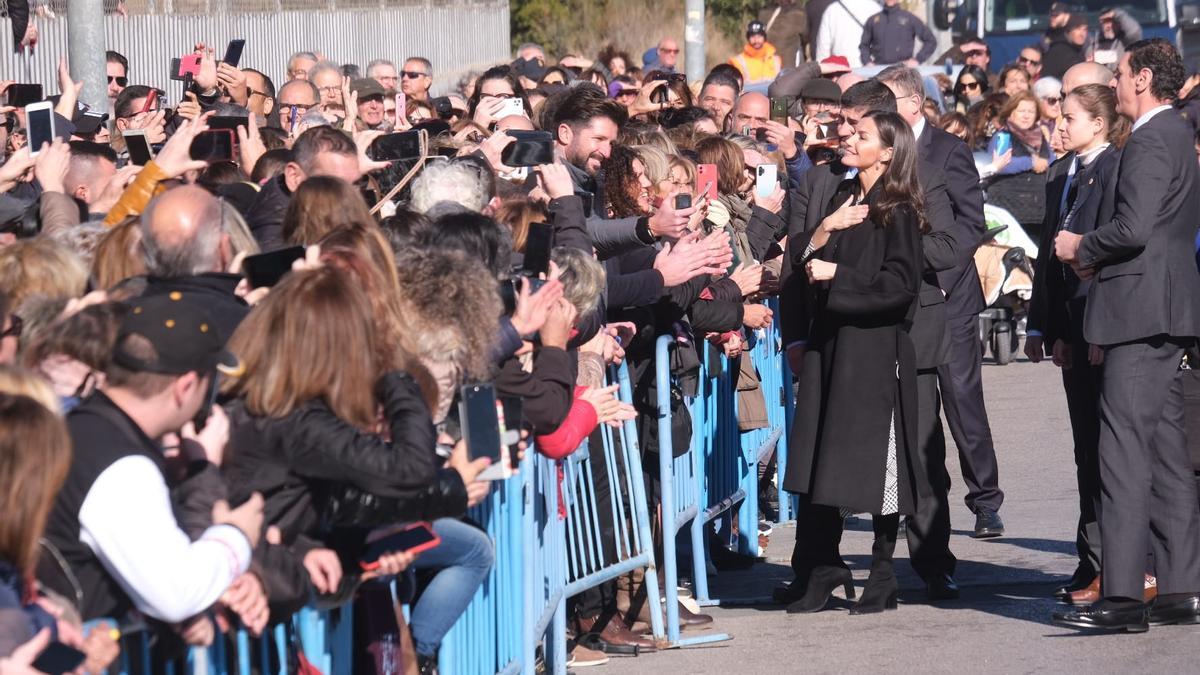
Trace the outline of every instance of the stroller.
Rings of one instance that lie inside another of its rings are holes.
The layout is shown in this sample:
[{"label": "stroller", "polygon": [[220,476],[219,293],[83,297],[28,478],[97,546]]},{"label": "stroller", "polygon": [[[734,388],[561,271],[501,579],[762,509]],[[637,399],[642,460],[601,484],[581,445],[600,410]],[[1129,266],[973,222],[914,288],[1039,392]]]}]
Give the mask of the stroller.
[{"label": "stroller", "polygon": [[1029,256],[1037,257],[1037,246],[1012,215],[1004,209],[985,204],[985,220],[988,226],[984,241],[977,249],[974,257],[987,307],[978,317],[982,356],[986,356],[989,349],[997,365],[1006,365],[1012,361],[1019,348],[1019,343],[1032,294],[1034,271]]}]

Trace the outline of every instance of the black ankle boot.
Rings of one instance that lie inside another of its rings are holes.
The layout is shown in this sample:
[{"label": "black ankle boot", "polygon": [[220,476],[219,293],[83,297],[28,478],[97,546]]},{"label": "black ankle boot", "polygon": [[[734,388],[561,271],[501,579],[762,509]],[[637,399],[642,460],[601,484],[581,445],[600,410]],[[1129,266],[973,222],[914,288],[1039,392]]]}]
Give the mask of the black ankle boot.
[{"label": "black ankle boot", "polygon": [[437,675],[438,658],[436,654],[432,656],[426,656],[418,654],[417,657],[418,671],[419,675]]},{"label": "black ankle boot", "polygon": [[808,579],[804,595],[798,600],[790,604],[787,608],[787,613],[811,613],[820,611],[825,607],[836,588],[840,586],[844,588],[847,599],[855,599],[855,591],[850,570],[844,567],[834,566],[823,566],[813,569]]},{"label": "black ankle boot", "polygon": [[870,575],[861,598],[849,612],[853,615],[876,613],[897,608],[898,592],[898,583],[894,573],[893,555],[895,547],[899,521],[898,513],[885,516],[873,516],[873,524],[875,539],[872,552],[872,562]]}]

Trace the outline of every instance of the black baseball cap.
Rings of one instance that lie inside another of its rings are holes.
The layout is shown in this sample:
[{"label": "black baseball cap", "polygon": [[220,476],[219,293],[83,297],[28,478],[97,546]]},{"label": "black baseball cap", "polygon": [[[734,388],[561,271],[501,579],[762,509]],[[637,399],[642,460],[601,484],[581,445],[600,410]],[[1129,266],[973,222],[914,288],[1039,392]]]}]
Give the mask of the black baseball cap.
[{"label": "black baseball cap", "polygon": [[[167,294],[142,297],[129,302],[130,310],[119,329],[113,356],[113,363],[132,371],[172,375],[180,375],[190,372],[207,373],[216,370],[225,375],[238,377],[245,370],[239,360],[225,349],[215,324],[204,306],[186,297],[178,290]],[[135,334],[149,341],[158,355],[152,362],[137,357],[122,349],[126,337]]]},{"label": "black baseball cap", "polygon": [[749,23],[746,30],[747,37],[756,34],[766,36],[767,32],[764,25],[761,21],[755,20]]},{"label": "black baseball cap", "polygon": [[834,81],[824,78],[812,78],[805,83],[800,91],[800,98],[803,100],[819,100],[837,102],[841,100],[842,90]]}]

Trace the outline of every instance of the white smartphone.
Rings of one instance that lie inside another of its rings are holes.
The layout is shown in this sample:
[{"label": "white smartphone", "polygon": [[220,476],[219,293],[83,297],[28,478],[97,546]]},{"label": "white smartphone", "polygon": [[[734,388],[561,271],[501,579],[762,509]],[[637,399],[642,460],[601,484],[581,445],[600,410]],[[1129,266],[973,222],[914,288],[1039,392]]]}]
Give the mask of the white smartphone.
[{"label": "white smartphone", "polygon": [[126,129],[122,134],[128,149],[131,164],[139,166],[144,166],[154,158],[154,154],[153,149],[146,137],[144,129]]},{"label": "white smartphone", "polygon": [[761,197],[766,197],[771,195],[775,190],[778,184],[778,167],[774,164],[761,164],[756,167],[756,193]]},{"label": "white smartphone", "polygon": [[25,106],[26,120],[26,125],[30,154],[36,156],[45,144],[52,143],[55,138],[54,104],[49,101],[43,101]]},{"label": "white smartphone", "polygon": [[504,102],[496,119],[502,119],[509,116],[519,116],[526,117],[525,113],[524,104],[521,98],[517,97],[504,99]]}]

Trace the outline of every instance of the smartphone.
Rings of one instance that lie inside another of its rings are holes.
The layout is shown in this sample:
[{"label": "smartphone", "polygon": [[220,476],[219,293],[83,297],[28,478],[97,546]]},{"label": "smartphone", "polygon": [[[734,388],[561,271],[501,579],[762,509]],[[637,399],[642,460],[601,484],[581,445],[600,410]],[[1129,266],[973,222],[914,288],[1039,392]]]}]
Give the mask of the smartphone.
[{"label": "smartphone", "polygon": [[549,274],[549,267],[553,236],[553,227],[545,222],[531,222],[529,228],[525,243],[523,258],[523,273],[536,279],[540,274]]},{"label": "smartphone", "polygon": [[450,119],[454,114],[453,106],[449,97],[435,97],[430,102],[438,118],[445,120]]},{"label": "smartphone", "polygon": [[157,109],[157,104],[159,97],[164,95],[164,92],[156,89],[151,89],[144,100],[140,113],[146,113]]},{"label": "smartphone", "polygon": [[770,119],[781,124],[786,124],[790,113],[790,109],[793,103],[794,99],[791,97],[772,97],[770,100]]},{"label": "smartphone", "polygon": [[660,73],[654,77],[653,81],[664,81],[668,83],[667,86],[661,87],[651,93],[651,102],[661,104],[669,102],[669,92],[670,84],[674,82],[682,82],[686,83],[686,75],[678,73]]},{"label": "smartphone", "polygon": [[379,558],[386,554],[400,552],[419,553],[433,548],[441,544],[440,537],[433,531],[430,524],[426,522],[418,522],[386,535],[368,543],[360,561],[360,565],[365,571],[379,568]]},{"label": "smartphone", "polygon": [[501,155],[501,161],[505,166],[517,168],[537,166],[554,163],[554,142],[551,133],[543,131],[512,130],[507,133],[516,140],[504,148]]},{"label": "smartphone", "polygon": [[523,423],[523,400],[519,397],[500,397],[502,416],[502,442],[508,449],[510,457],[510,465],[515,470],[519,468],[520,459],[519,454],[520,431]]},{"label": "smartphone", "polygon": [[155,157],[152,147],[146,138],[144,129],[126,129],[122,134],[128,149],[131,163],[138,166],[144,166]]},{"label": "smartphone", "polygon": [[376,139],[371,145],[368,153],[374,161],[392,161],[419,158],[422,154],[422,146],[418,130],[383,135]]},{"label": "smartphone", "polygon": [[719,180],[719,174],[716,164],[699,164],[697,167],[697,175],[696,194],[713,201],[717,200],[717,187]]},{"label": "smartphone", "polygon": [[252,288],[272,287],[279,282],[281,278],[291,271],[293,262],[305,257],[305,248],[301,246],[295,246],[264,253],[248,256],[243,260],[242,267],[243,274]]},{"label": "smartphone", "polygon": [[170,66],[170,79],[177,81],[184,81],[190,77],[193,79],[200,71],[201,56],[196,54],[190,54],[179,58],[171,59]]},{"label": "smartphone", "polygon": [[406,96],[402,91],[395,94],[396,114],[398,120],[407,116],[406,107]]},{"label": "smartphone", "polygon": [[995,154],[999,155],[1003,154],[1012,148],[1012,140],[1011,133],[1007,131],[998,131],[995,135],[996,145]]},{"label": "smartphone", "polygon": [[497,120],[510,116],[519,116],[526,117],[523,99],[517,97],[505,99],[496,117]]},{"label": "smartphone", "polygon": [[57,641],[49,643],[30,665],[33,670],[50,675],[61,675],[75,671],[82,665],[86,658],[86,654],[79,650]]},{"label": "smartphone", "polygon": [[237,127],[248,127],[249,123],[248,117],[242,116],[213,116],[208,118],[208,125],[210,129],[217,130],[227,130],[232,131],[236,134]]},{"label": "smartphone", "polygon": [[36,155],[40,152],[43,145],[51,143],[56,137],[53,103],[49,101],[42,101],[25,106],[27,137],[31,155]]},{"label": "smartphone", "polygon": [[9,86],[7,93],[7,105],[15,107],[24,107],[42,101],[44,97],[42,84],[14,84]]},{"label": "smartphone", "polygon": [[766,197],[772,194],[775,190],[778,184],[778,167],[774,164],[761,164],[756,167],[756,193],[762,197]]},{"label": "smartphone", "polygon": [[234,39],[228,44],[226,53],[222,61],[236,68],[239,64],[246,42],[244,39]]},{"label": "smartphone", "polygon": [[692,207],[692,198],[690,194],[677,194],[675,197],[674,206],[674,210],[684,210]]},{"label": "smartphone", "polygon": [[511,475],[511,465],[504,459],[507,449],[501,442],[500,416],[502,412],[496,398],[494,385],[486,383],[463,385],[460,390],[459,418],[463,436],[467,446],[468,455],[472,461],[484,457],[491,458],[492,464],[476,480],[496,480],[506,478]]},{"label": "smartphone", "polygon": [[208,130],[197,135],[190,146],[189,152],[192,159],[210,162],[233,160],[234,136],[232,131],[225,129],[219,130]]}]

